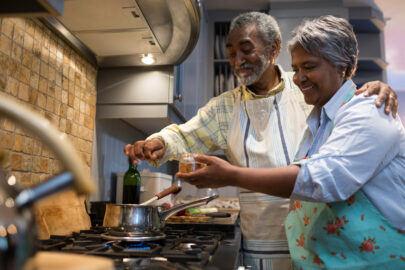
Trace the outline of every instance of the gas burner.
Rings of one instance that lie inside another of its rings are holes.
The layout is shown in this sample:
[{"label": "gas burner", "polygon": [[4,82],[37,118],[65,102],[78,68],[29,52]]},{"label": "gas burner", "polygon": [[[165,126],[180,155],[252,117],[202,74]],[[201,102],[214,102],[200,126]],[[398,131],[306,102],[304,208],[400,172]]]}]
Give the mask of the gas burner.
[{"label": "gas burner", "polygon": [[176,250],[183,251],[187,254],[196,254],[202,252],[204,249],[204,247],[195,243],[179,243],[174,249]]},{"label": "gas burner", "polygon": [[113,251],[117,253],[122,254],[125,256],[135,256],[140,257],[138,256],[144,257],[142,256],[149,257],[157,253],[161,250],[161,246],[158,244],[147,242],[127,242],[123,241],[118,242],[112,241],[113,242],[110,246],[110,247]]},{"label": "gas burner", "polygon": [[[229,238],[224,232],[212,230],[198,230],[187,228],[174,228],[167,226],[160,232],[149,233],[139,230],[135,230],[118,227],[91,227],[90,230],[83,230],[68,236],[51,236],[50,239],[38,241],[37,245],[40,250],[65,252],[88,255],[108,257],[114,260],[114,265],[116,270],[139,269],[145,270],[152,269],[200,270],[205,269],[214,261],[214,265],[223,261],[221,248],[222,242]],[[222,266],[218,269],[231,269]]]},{"label": "gas burner", "polygon": [[124,232],[120,231],[110,230],[109,232],[103,233],[101,234],[101,238],[108,240],[120,240],[133,242],[148,241],[154,241],[162,239],[163,239],[167,236],[165,234],[160,232],[152,233],[133,232]]}]

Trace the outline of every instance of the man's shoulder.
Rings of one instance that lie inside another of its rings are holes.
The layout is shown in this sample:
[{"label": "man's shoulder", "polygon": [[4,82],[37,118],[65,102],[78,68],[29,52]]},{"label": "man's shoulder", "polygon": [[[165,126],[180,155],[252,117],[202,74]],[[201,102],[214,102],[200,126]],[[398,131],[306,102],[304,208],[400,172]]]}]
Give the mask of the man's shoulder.
[{"label": "man's shoulder", "polygon": [[218,96],[214,97],[210,99],[210,103],[222,104],[223,103],[234,103],[237,96],[241,94],[240,89],[239,87],[236,88],[232,90],[229,90],[223,93]]},{"label": "man's shoulder", "polygon": [[284,71],[284,70],[281,65],[280,66],[278,63],[277,68],[280,73],[281,77],[284,81],[285,88],[290,89],[294,91],[299,91],[299,89],[297,85],[296,86],[293,80],[294,72],[288,71]]}]

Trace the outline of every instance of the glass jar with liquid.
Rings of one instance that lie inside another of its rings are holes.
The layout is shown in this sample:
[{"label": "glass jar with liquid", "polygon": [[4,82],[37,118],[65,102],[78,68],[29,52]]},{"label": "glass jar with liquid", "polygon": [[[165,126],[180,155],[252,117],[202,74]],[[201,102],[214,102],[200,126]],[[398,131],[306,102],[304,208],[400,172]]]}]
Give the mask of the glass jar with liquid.
[{"label": "glass jar with liquid", "polygon": [[[182,155],[181,154],[179,161],[179,172],[190,172],[195,171],[202,168],[206,166],[206,164],[199,162],[195,161],[194,156],[194,154],[190,153],[186,153]],[[207,188],[199,188],[196,195],[199,197],[204,197],[209,196],[216,195],[218,194],[218,190],[217,189]]]},{"label": "glass jar with liquid", "polygon": [[199,169],[205,166],[205,164],[198,162],[196,162],[194,158],[192,153],[185,153],[180,156],[179,163],[179,172],[191,172]]}]

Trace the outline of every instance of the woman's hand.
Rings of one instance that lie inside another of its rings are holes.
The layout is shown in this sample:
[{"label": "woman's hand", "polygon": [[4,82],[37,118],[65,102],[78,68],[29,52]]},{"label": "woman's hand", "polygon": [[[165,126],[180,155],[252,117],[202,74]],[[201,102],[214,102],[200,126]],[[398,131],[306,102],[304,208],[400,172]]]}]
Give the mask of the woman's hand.
[{"label": "woman's hand", "polygon": [[194,158],[197,162],[200,162],[206,164],[204,167],[193,172],[188,173],[184,173],[178,172],[175,176],[199,188],[217,188],[232,185],[232,177],[235,177],[236,173],[236,167],[221,159],[217,157],[211,156],[199,155],[195,155]]},{"label": "woman's hand", "polygon": [[381,107],[382,103],[385,103],[385,107],[384,110],[386,114],[392,113],[393,117],[395,118],[397,114],[398,104],[397,95],[394,91],[389,85],[384,83],[380,81],[371,81],[373,82],[368,82],[364,84],[361,88],[356,91],[356,95],[366,92],[363,96],[369,96],[373,95],[378,94],[378,96],[375,102],[377,107]]}]

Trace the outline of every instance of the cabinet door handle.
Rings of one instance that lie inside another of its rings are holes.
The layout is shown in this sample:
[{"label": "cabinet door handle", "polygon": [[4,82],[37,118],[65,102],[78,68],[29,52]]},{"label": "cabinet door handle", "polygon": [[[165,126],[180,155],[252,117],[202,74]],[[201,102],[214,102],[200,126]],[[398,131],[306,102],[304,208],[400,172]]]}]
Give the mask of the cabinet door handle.
[{"label": "cabinet door handle", "polygon": [[182,94],[179,94],[174,96],[174,100],[179,100],[177,101],[182,102],[183,96],[182,98]]}]

